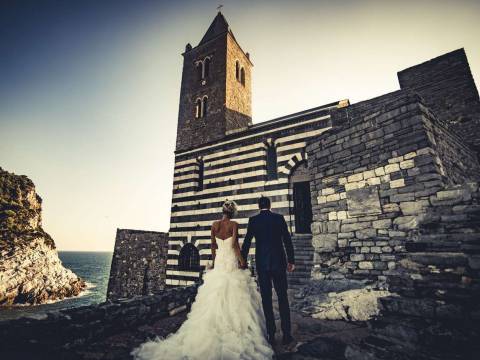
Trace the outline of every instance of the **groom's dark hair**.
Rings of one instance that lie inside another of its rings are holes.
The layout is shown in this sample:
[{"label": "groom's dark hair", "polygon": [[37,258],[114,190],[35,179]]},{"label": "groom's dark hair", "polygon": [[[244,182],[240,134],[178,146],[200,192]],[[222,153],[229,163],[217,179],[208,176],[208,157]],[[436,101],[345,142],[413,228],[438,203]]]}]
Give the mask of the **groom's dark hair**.
[{"label": "groom's dark hair", "polygon": [[264,196],[261,196],[258,201],[258,205],[260,209],[270,209],[271,205],[271,202],[269,198]]}]

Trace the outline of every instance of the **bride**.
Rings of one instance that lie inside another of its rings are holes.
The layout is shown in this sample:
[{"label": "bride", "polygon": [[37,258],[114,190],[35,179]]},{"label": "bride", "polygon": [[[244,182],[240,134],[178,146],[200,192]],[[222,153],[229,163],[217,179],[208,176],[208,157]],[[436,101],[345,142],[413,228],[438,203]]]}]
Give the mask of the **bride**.
[{"label": "bride", "polygon": [[236,213],[236,203],[227,200],[222,206],[223,216],[221,220],[214,222],[211,228],[211,245],[213,260],[213,267],[207,271],[203,278],[205,282],[199,287],[196,299],[186,320],[175,334],[171,334],[167,338],[150,341],[143,344],[131,353],[137,360],[220,360],[249,360],[272,359],[273,352],[265,338],[265,321],[260,298],[254,279],[250,276],[249,271],[241,270],[246,267],[238,242],[238,224],[231,220]]}]

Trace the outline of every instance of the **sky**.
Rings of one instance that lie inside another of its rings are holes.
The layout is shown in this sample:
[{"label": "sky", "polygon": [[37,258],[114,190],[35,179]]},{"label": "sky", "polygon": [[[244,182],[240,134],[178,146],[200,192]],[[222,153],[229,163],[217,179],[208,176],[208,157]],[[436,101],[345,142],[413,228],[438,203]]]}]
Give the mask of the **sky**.
[{"label": "sky", "polygon": [[[0,4],[0,166],[6,170],[31,177],[43,201],[43,227],[54,239],[59,250],[113,251],[116,228],[168,231],[170,211],[175,143],[183,53],[186,43],[197,45],[216,14],[218,1],[148,1],[144,0],[20,1],[2,0]],[[250,54],[254,65],[252,79],[253,105],[253,122],[257,123],[348,97],[353,103],[399,89],[396,72],[461,47],[465,48],[476,84],[480,83],[480,1],[451,1],[377,1],[347,0],[327,1],[238,1],[223,1],[223,13],[242,48]]]}]

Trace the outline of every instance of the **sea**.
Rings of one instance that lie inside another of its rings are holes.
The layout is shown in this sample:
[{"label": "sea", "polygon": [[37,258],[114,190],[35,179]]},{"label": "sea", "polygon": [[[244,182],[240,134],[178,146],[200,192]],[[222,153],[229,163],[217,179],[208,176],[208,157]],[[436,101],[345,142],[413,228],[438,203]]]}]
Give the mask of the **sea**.
[{"label": "sea", "polygon": [[44,317],[46,312],[68,308],[105,302],[112,256],[112,252],[87,252],[59,251],[59,256],[64,266],[70,269],[79,276],[86,281],[88,286],[86,290],[78,296],[47,304],[30,306],[0,307],[0,321],[19,318],[25,316],[39,318]]}]

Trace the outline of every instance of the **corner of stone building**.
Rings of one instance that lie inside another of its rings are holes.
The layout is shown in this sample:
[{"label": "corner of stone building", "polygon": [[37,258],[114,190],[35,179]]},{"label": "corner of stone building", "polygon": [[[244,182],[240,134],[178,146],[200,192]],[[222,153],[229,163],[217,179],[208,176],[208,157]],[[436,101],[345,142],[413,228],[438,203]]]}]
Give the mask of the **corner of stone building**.
[{"label": "corner of stone building", "polygon": [[332,129],[309,143],[308,156],[315,178],[312,185],[312,201],[314,217],[312,226],[313,244],[315,251],[312,279],[347,277],[353,279],[364,278],[383,280],[394,274],[398,262],[405,252],[405,245],[412,233],[424,219],[426,209],[432,206],[430,197],[445,188],[448,184],[459,183],[476,179],[478,174],[478,162],[470,149],[462,144],[459,138],[444,128],[429,110],[421,96],[410,89],[404,89],[353,105],[332,111]]},{"label": "corner of stone building", "polygon": [[439,121],[443,122],[448,129],[456,132],[476,153],[480,155],[480,101],[478,91],[473,78],[465,51],[461,48],[398,72],[398,78],[401,89],[410,89],[421,95],[425,100],[425,105],[429,107]]}]

